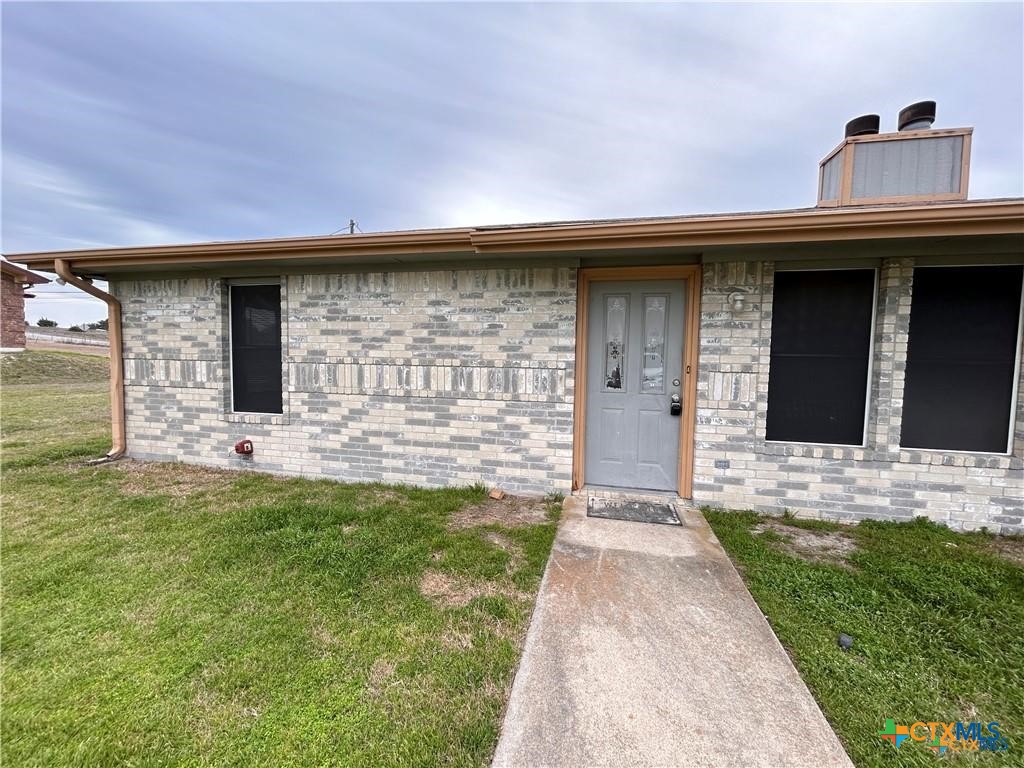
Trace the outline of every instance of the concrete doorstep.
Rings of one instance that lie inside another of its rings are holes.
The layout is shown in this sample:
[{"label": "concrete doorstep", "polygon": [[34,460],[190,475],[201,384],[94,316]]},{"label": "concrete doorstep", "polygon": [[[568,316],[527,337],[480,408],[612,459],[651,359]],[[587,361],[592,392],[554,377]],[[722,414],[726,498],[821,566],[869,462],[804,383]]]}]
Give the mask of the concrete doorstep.
[{"label": "concrete doorstep", "polygon": [[512,768],[539,766],[626,766],[807,767],[852,766],[840,743],[702,515],[696,510],[676,507],[683,526],[656,525],[586,517],[586,497],[567,500],[514,683],[493,765]]}]

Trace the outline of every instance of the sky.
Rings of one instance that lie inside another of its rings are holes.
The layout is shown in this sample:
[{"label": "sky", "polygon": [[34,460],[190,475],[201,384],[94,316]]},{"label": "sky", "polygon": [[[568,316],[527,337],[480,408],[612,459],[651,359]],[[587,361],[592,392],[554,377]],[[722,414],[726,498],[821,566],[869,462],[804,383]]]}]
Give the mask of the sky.
[{"label": "sky", "polygon": [[[355,219],[363,231],[585,218],[777,209],[814,205],[818,161],[841,140],[845,121],[864,113],[879,113],[883,131],[894,130],[899,108],[925,98],[938,101],[936,127],[974,126],[970,197],[1024,196],[1024,4],[632,4],[2,3],[2,252],[327,234]],[[53,284],[40,287],[26,308],[30,322],[44,315],[66,325],[105,317],[104,304]]]}]

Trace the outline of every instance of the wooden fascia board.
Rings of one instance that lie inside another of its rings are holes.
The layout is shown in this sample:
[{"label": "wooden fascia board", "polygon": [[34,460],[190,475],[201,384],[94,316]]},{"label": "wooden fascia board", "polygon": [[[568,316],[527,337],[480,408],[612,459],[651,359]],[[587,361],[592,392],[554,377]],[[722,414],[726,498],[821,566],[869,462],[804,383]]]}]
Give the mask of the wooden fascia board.
[{"label": "wooden fascia board", "polygon": [[327,258],[334,257],[345,259],[372,256],[473,252],[468,229],[456,230],[350,235],[339,238],[306,238],[208,243],[189,245],[158,246],[17,254],[8,257],[33,268],[51,271],[55,258],[60,258],[77,267],[101,268],[164,264],[171,265],[186,265],[205,262],[221,262]]},{"label": "wooden fascia board", "polygon": [[786,215],[770,214],[747,217],[720,217],[659,222],[646,222],[528,230],[490,230],[473,232],[471,238],[479,253],[508,251],[563,250],[621,247],[662,247],[728,245],[839,240],[1024,233],[1024,200],[974,206],[967,204],[920,206],[879,210],[829,210]]},{"label": "wooden fascia board", "polygon": [[20,254],[8,257],[35,269],[52,271],[54,260],[59,258],[90,274],[102,274],[105,269],[123,269],[134,266],[187,266],[208,263],[321,260],[337,260],[339,264],[369,257],[446,254],[478,255],[627,248],[703,247],[897,238],[1007,234],[1024,234],[1024,200],[902,206],[877,209],[836,209],[661,220],[474,230],[464,229],[354,235],[332,238],[301,238],[288,240],[244,241],[192,245]]},{"label": "wooden fascia board", "polygon": [[[205,264],[221,264],[258,262],[313,261],[320,259],[336,259],[334,263],[343,264],[374,257],[392,257],[416,255],[445,255],[453,253],[452,247],[408,247],[382,246],[378,248],[347,249],[343,251],[328,248],[321,251],[279,252],[249,252],[218,254],[188,255],[171,254],[152,257],[92,259],[69,260],[73,265],[86,269],[104,269],[142,266],[149,267],[168,266],[191,266]],[[400,259],[395,258],[382,263],[401,263]],[[474,254],[473,250],[465,250],[466,254]]]}]

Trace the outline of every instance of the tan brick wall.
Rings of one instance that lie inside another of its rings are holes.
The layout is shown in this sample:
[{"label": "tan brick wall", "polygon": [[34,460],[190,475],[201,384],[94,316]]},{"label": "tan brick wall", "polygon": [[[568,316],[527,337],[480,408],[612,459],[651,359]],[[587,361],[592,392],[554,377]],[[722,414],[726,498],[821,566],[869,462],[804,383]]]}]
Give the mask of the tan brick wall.
[{"label": "tan brick wall", "polygon": [[[868,434],[864,448],[774,443],[765,441],[772,315],[773,261],[706,264],[703,286],[693,500],[701,504],[774,513],[789,510],[803,517],[846,520],[925,517],[958,528],[1024,532],[1024,379],[1019,383],[1013,452],[1010,456],[901,449],[899,444],[914,259],[904,258],[881,261],[870,388]],[[727,303],[728,294],[738,289],[750,291],[745,310],[735,313]]]},{"label": "tan brick wall", "polygon": [[[112,287],[123,302],[127,429],[130,455],[343,479],[439,485],[482,483],[524,493],[570,491],[575,342],[575,271],[562,267],[282,276],[284,413],[279,416],[231,414],[226,283],[216,278],[121,280]],[[255,456],[242,460],[231,452],[233,444],[246,436],[255,442]]]},{"label": "tan brick wall", "polygon": [[[482,483],[521,493],[568,492],[571,474],[576,304],[575,269],[516,269],[283,276],[284,413],[278,416],[231,414],[225,281],[215,278],[119,280],[112,286],[124,306],[126,401],[129,453],[134,456],[334,478],[436,485]],[[773,261],[706,264],[703,278],[694,482],[696,503],[839,520],[927,517],[955,527],[1024,531],[1024,381],[1019,389],[1014,448],[1012,456],[900,450],[898,442],[914,260],[900,258],[881,261],[873,357],[867,446],[856,448],[767,443],[765,439],[774,271]],[[240,459],[230,449],[243,436],[256,442],[254,458]],[[748,292],[747,309],[735,313],[726,298],[738,288]]]}]

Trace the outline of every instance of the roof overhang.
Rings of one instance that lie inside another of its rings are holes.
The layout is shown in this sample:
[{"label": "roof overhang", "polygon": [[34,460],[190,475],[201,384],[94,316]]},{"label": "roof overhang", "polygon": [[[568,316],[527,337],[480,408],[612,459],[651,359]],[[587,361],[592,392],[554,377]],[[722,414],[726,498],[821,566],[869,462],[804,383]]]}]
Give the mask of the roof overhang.
[{"label": "roof overhang", "polygon": [[719,247],[986,236],[1019,236],[1024,247],[1024,199],[830,209],[804,209],[789,211],[470,228],[404,231],[331,236],[13,254],[8,257],[33,269],[53,271],[56,258],[66,261],[75,272],[95,276],[152,269],[213,268],[286,262],[292,265],[408,264],[420,262],[489,261],[504,256],[548,256],[557,254],[581,257],[594,252],[692,252]]},{"label": "roof overhang", "polygon": [[28,270],[6,261],[0,261],[0,273],[10,277],[20,284],[29,285],[36,285],[48,283],[48,279],[40,275],[35,274]]}]

